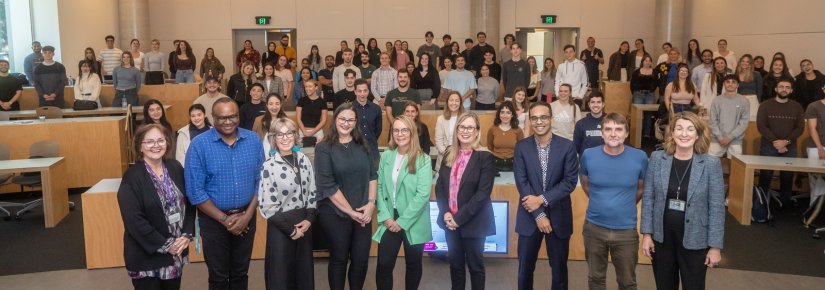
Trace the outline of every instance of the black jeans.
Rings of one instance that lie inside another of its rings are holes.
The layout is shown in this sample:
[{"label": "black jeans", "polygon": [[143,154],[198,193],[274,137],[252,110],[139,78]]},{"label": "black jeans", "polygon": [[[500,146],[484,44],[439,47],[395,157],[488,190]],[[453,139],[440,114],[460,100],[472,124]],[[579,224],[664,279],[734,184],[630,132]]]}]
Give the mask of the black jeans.
[{"label": "black jeans", "polygon": [[475,110],[490,110],[488,111],[496,110],[496,108],[495,103],[489,104],[479,103],[481,102],[476,101]]},{"label": "black jeans", "polygon": [[208,269],[209,290],[228,289],[239,290],[248,289],[248,271],[251,258],[256,227],[256,217],[254,216],[250,219],[248,232],[239,237],[229,232],[223,224],[199,210],[198,215],[203,248],[204,259]]},{"label": "black jeans", "polygon": [[[423,271],[422,260],[423,258],[424,244],[410,245],[405,232],[403,229],[398,232],[385,231],[382,236],[377,251],[378,252],[376,274],[376,285],[379,290],[385,289],[389,290],[393,290],[393,272],[401,245],[404,245],[406,268],[405,289],[410,290],[418,289]],[[395,219],[398,219],[399,215],[396,209],[395,214]]]},{"label": "black jeans", "polygon": [[[794,172],[788,171],[780,171],[780,193],[782,204],[789,202],[792,195]],[[780,154],[777,149],[770,145],[766,145],[762,144],[760,150],[760,156],[767,156],[797,157],[797,149],[794,144],[791,146],[787,147],[788,151]],[[768,193],[771,187],[771,181],[773,174],[773,170],[760,170],[759,185],[766,194]]]},{"label": "black jeans", "polygon": [[314,267],[312,234],[312,230],[305,231],[304,237],[294,240],[280,230],[272,220],[267,221],[267,233],[265,257],[265,282],[267,290],[277,289],[292,290],[292,289],[307,290],[315,289],[314,282]]},{"label": "black jeans", "polygon": [[519,290],[533,290],[534,273],[539,252],[543,238],[546,245],[548,261],[551,268],[552,280],[551,290],[561,290],[568,289],[568,272],[567,261],[569,253],[569,243],[570,237],[562,239],[558,238],[554,232],[545,234],[536,229],[534,234],[529,236],[519,235],[518,244],[518,259],[519,263],[518,286]]},{"label": "black jeans", "polygon": [[657,289],[662,290],[679,290],[680,278],[683,290],[705,289],[705,280],[707,267],[704,263],[709,249],[695,250],[688,250],[683,247],[683,243],[684,231],[680,231],[664,228],[664,237],[662,243],[654,241],[654,248],[655,252],[651,253],[652,257],[652,266]]},{"label": "black jeans", "polygon": [[181,288],[181,277],[169,280],[162,280],[156,277],[145,277],[147,278],[133,279],[131,280],[135,290],[176,290]]},{"label": "black jeans", "polygon": [[448,255],[450,267],[452,290],[464,290],[466,283],[466,274],[465,265],[469,268],[471,287],[472,290],[484,290],[486,277],[483,261],[483,255],[485,238],[465,238],[461,237],[460,229],[456,230],[446,230],[445,235],[448,248]]},{"label": "black jeans", "polygon": [[[371,247],[372,222],[363,227],[349,217],[339,217],[332,209],[326,210],[320,207],[317,217],[319,223],[327,241],[330,255],[328,269],[328,280],[331,290],[343,290],[348,279],[350,290],[362,290],[368,269],[370,247]],[[349,261],[349,270],[346,268]],[[323,207],[333,205],[321,205]]]}]

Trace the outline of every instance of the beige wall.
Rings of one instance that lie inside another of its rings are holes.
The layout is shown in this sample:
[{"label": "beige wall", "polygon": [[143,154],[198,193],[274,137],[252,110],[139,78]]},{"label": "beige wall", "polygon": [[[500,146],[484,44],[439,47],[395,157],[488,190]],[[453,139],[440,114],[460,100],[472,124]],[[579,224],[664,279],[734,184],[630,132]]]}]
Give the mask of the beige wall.
[{"label": "beige wall", "polygon": [[[723,38],[727,40],[729,49],[735,52],[738,58],[745,54],[762,55],[769,62],[775,52],[782,51],[787,57],[788,66],[796,73],[800,72],[799,62],[803,59],[810,59],[821,70],[825,69],[825,56],[821,52],[821,48],[825,46],[825,24],[820,15],[825,9],[825,1],[817,0],[774,1],[770,0],[747,0],[728,1],[706,0],[688,0],[686,6],[685,43],[691,38],[697,39],[703,49],[717,50],[716,45],[717,41]],[[712,21],[714,19],[724,19],[724,22]]]},{"label": "beige wall", "polygon": [[116,0],[57,0],[59,18],[60,31],[61,60],[67,70],[67,74],[76,77],[78,73],[77,65],[83,58],[86,47],[92,47],[97,55],[106,46],[104,38],[108,35],[112,35],[119,40],[118,6]]}]

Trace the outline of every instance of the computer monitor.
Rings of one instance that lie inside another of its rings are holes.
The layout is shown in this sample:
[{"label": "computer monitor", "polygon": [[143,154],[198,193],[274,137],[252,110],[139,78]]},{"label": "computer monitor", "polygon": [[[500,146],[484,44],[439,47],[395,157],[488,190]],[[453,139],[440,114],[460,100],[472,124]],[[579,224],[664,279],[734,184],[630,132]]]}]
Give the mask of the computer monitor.
[{"label": "computer monitor", "polygon": [[[508,237],[509,227],[508,220],[509,202],[505,201],[492,201],[496,231],[495,235],[487,237],[485,241],[485,253],[508,253]],[[444,230],[437,225],[437,219],[440,218],[438,207],[436,201],[430,200],[430,217],[432,228],[433,241],[425,243],[425,252],[447,252],[447,245]]]}]

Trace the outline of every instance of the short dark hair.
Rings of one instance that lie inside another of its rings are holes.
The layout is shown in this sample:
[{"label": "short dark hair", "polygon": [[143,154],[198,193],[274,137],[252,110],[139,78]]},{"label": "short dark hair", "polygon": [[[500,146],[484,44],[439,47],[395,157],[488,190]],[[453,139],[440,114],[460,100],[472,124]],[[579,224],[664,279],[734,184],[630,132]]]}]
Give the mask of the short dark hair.
[{"label": "short dark hair", "polygon": [[327,55],[325,58],[325,60],[328,58],[332,58],[334,60],[335,57],[331,55]]},{"label": "short dark hair", "polygon": [[605,99],[604,100],[604,95],[600,92],[593,92],[589,95],[589,99],[592,100],[594,98],[600,98],[603,103],[604,103]]},{"label": "short dark hair", "polygon": [[728,74],[730,75],[726,75],[723,80],[723,83],[728,81],[729,80],[734,80],[737,82],[735,83],[740,83],[740,80],[738,75],[734,74]]},{"label": "short dark hair", "polygon": [[173,45],[175,43],[179,43],[182,41],[178,39],[176,39],[173,41]]},{"label": "short dark hair", "polygon": [[434,35],[432,31],[428,31],[425,33],[425,37],[434,37]]},{"label": "short dark hair", "polygon": [[[171,132],[165,127],[161,125],[157,124],[148,124],[139,127],[135,133],[132,146],[133,154],[135,161],[140,162],[144,161],[144,155],[141,150],[143,141],[146,134],[151,130],[156,129],[160,131],[166,141],[166,153],[170,152],[170,147],[174,151],[174,146]],[[163,154],[162,160],[166,160],[168,154]]]},{"label": "short dark hair", "polygon": [[[546,102],[542,101],[538,101],[530,105],[530,111],[535,108],[541,106],[548,108],[551,118],[552,116],[552,110],[551,105]],[[526,119],[525,121],[527,121]]]},{"label": "short dark hair", "polygon": [[[615,112],[614,112],[607,114],[604,118],[601,123],[601,130],[605,130],[604,129],[609,122],[612,122],[617,124],[618,125],[623,125],[625,129],[625,132],[629,132],[629,125],[625,116]],[[592,93],[591,96],[592,98]]]},{"label": "short dark hair", "polygon": [[707,53],[711,53],[711,57],[713,57],[713,51],[712,51],[709,49],[705,49],[701,52],[700,56],[703,56],[705,52],[706,53],[707,51]]},{"label": "short dark hair", "polygon": [[667,42],[666,42],[661,46],[664,47],[666,45],[672,48],[673,47],[671,43]]},{"label": "short dark hair", "polygon": [[347,47],[347,49],[346,47],[343,51],[342,49],[342,53],[348,52],[352,53],[352,49],[351,49]]},{"label": "short dark hair", "polygon": [[570,44],[567,44],[569,45],[565,45],[563,48],[563,51],[565,51],[569,48],[571,48],[575,51],[574,52],[576,51],[576,47],[574,45]]},{"label": "short dark hair", "polygon": [[115,38],[115,37],[111,35],[107,35],[105,38],[105,40],[107,40],[112,39],[114,42]]},{"label": "short dark hair", "polygon": [[484,32],[478,32],[477,35],[477,37],[481,35],[484,35],[486,38],[486,33]]},{"label": "short dark hair", "polygon": [[49,51],[54,52],[55,48],[52,46],[47,46],[49,45],[42,47],[41,51]]},{"label": "short dark hair", "polygon": [[0,59],[0,63],[4,63],[9,64],[9,61],[4,59]]},{"label": "short dark hair", "polygon": [[218,104],[229,103],[236,104],[237,107],[237,103],[233,100],[230,98],[218,98],[212,106],[212,113],[214,116],[214,109]]},{"label": "short dark hair", "polygon": [[467,43],[474,43],[472,39],[468,38],[467,38],[464,43],[466,44]]},{"label": "short dark hair", "polygon": [[350,74],[353,74],[351,75],[355,76],[357,75],[355,71],[351,69],[346,69],[344,73],[344,77],[346,77]]},{"label": "short dark hair", "polygon": [[282,35],[281,39],[287,38],[288,40],[289,38],[289,36],[287,35]]},{"label": "short dark hair", "polygon": [[447,39],[451,40],[452,39],[451,35],[447,34],[445,34],[442,38],[442,40]]},{"label": "short dark hair", "polygon": [[407,67],[403,68],[402,68],[397,71],[397,75],[403,74],[407,74],[409,77],[410,73],[406,68]]},{"label": "short dark hair", "polygon": [[508,37],[513,39],[514,43],[516,41],[515,38],[516,37],[512,34],[509,34],[509,33],[505,35],[504,38],[504,40],[505,44]]},{"label": "short dark hair", "polygon": [[33,40],[32,45],[37,44],[42,44],[38,41],[34,41]]},{"label": "short dark hair", "polygon": [[782,77],[776,82],[777,86],[780,82],[786,82],[792,85],[793,85],[794,81],[792,78],[786,77]]},{"label": "short dark hair", "polygon": [[356,88],[360,85],[366,85],[367,87],[367,89],[369,89],[369,85],[365,79],[361,78],[362,79],[356,79],[354,85]]},{"label": "short dark hair", "polygon": [[522,45],[517,41],[513,41],[510,45],[511,46],[507,48],[511,50],[513,45],[517,45],[519,49],[523,49]]}]

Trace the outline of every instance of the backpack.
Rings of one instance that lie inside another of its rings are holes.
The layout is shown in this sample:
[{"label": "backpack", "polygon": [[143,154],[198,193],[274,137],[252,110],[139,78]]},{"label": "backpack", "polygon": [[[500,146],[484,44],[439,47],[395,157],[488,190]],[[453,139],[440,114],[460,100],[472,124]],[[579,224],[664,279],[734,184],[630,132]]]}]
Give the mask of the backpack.
[{"label": "backpack", "polygon": [[761,187],[754,185],[753,189],[751,219],[752,221],[762,223],[767,222],[773,219],[769,207],[770,199],[767,194],[763,191]]}]

